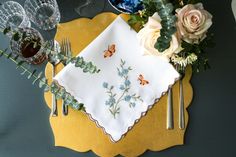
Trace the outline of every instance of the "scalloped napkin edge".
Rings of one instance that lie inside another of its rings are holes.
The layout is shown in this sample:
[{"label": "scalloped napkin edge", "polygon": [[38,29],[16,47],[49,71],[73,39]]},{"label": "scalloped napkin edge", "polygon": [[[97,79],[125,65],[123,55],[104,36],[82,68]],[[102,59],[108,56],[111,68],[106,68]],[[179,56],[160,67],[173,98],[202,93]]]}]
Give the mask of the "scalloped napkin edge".
[{"label": "scalloped napkin edge", "polygon": [[156,56],[143,56],[136,36],[137,34],[119,15],[104,31],[81,52],[78,56],[82,56],[85,60],[93,62],[97,67],[101,69],[100,73],[96,74],[83,73],[81,69],[77,68],[72,64],[69,64],[54,77],[54,80],[58,82],[60,86],[64,87],[77,101],[85,105],[86,111],[91,120],[107,134],[113,142],[117,142],[123,138],[128,132],[154,105],[180,77],[179,73],[174,68],[171,64]]}]

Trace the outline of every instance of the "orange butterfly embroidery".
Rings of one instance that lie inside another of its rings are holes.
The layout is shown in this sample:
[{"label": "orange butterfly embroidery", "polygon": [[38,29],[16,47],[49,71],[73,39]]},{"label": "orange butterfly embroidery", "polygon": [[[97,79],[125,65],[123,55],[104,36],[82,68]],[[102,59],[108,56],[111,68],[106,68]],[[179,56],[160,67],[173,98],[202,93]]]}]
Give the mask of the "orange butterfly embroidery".
[{"label": "orange butterfly embroidery", "polygon": [[143,75],[140,74],[138,78],[139,82],[140,80],[140,85],[144,86],[145,85],[149,84],[149,81],[145,80],[143,76]]},{"label": "orange butterfly embroidery", "polygon": [[113,45],[109,45],[107,50],[104,51],[104,58],[110,57],[116,52],[116,48],[115,44],[111,44]]}]

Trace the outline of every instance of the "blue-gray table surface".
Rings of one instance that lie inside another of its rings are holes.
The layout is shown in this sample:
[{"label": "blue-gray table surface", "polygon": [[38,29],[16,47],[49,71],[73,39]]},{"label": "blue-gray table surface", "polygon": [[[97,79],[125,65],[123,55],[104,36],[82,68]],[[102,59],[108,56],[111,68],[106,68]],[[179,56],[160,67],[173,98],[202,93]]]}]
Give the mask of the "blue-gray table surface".
[{"label": "blue-gray table surface", "polygon": [[[205,8],[211,12],[214,16],[214,24],[211,31],[215,33],[215,38],[216,44],[215,48],[208,50],[208,56],[212,68],[206,72],[195,74],[191,81],[194,91],[194,98],[192,104],[188,109],[190,117],[189,123],[185,137],[185,145],[181,146],[177,146],[160,152],[154,152],[148,151],[141,156],[148,157],[205,157],[236,157],[236,151],[236,82],[236,25],[231,8],[231,0],[226,0],[222,1],[218,0],[204,0]],[[58,147],[54,147],[54,137],[48,119],[50,111],[45,103],[42,90],[32,85],[30,81],[20,75],[18,70],[16,70],[15,65],[4,58],[0,58],[0,157],[68,157],[97,156],[91,152],[85,153],[79,153],[66,148]],[[84,2],[80,0],[57,0],[61,13],[61,22],[66,22],[80,17],[72,8]],[[0,37],[0,49],[8,47],[8,39],[1,34]],[[41,31],[46,39],[53,39],[56,30],[48,32]],[[117,13],[110,5],[107,1],[103,11],[111,11]],[[86,17],[93,17],[93,11],[86,13]],[[40,66],[36,66],[37,69],[44,70],[45,64]],[[16,0],[22,4],[24,0]],[[6,0],[0,0],[1,3]]]}]

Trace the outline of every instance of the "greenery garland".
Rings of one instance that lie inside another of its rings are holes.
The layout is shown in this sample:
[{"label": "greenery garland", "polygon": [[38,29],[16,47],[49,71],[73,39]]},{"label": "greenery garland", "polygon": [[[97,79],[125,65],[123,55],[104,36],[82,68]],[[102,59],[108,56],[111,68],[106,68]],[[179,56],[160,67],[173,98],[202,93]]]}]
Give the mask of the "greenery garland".
[{"label": "greenery garland", "polygon": [[[2,57],[3,56],[11,61],[16,64],[16,69],[20,69],[21,71],[21,75],[25,75],[28,79],[33,79],[32,83],[33,85],[38,84],[39,88],[43,88],[45,92],[50,92],[55,95],[56,99],[63,99],[66,105],[70,106],[74,109],[77,110],[81,110],[85,111],[84,104],[80,103],[77,102],[75,98],[68,93],[66,91],[63,87],[59,86],[56,82],[52,82],[49,86],[48,81],[45,77],[44,77],[42,72],[38,73],[36,69],[32,70],[26,66],[27,62],[22,60],[20,56],[12,53],[7,53],[8,49],[8,48],[4,50],[0,50],[0,57]],[[55,59],[59,59],[61,61],[59,62],[64,62],[67,64],[71,63],[75,65],[74,66],[82,69],[84,73],[88,73],[92,74],[101,72],[100,71],[92,62],[86,62],[83,57],[75,57],[65,56],[60,53],[55,52],[49,48],[49,42],[45,42],[45,44],[39,46],[43,46],[46,51],[45,54]],[[17,31],[13,30],[12,31],[10,27],[8,27],[3,30],[3,34],[5,34],[5,35],[9,33],[11,34],[13,40],[18,41],[24,34]],[[38,45],[38,42],[34,43]]]},{"label": "greenery garland", "polygon": [[[36,69],[32,70],[29,68],[25,66],[26,62],[21,60],[20,60],[18,55],[14,56],[15,55],[11,53],[7,53],[8,48],[3,51],[4,50],[0,50],[0,57],[4,56],[11,61],[16,64],[16,69],[20,69],[22,71],[20,75],[24,75],[29,79],[33,78],[32,84],[34,85],[38,83],[39,88],[43,88],[45,92],[47,92],[49,91],[56,96],[56,99],[63,99],[65,103],[73,108],[73,109],[78,110],[84,110],[84,106],[82,103],[78,103],[73,96],[72,96],[68,93],[67,93],[65,89],[59,86],[56,82],[52,82],[52,84],[48,85],[48,80],[44,77],[42,72],[40,72],[38,73]],[[80,60],[81,60],[81,58],[77,59]],[[93,73],[95,72],[91,72],[89,73]]]}]

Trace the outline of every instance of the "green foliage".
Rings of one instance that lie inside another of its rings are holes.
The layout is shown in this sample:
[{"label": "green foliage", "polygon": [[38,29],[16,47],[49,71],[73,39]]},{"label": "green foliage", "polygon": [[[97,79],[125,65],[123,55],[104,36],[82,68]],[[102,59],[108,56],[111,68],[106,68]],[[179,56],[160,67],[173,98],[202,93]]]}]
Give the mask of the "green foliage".
[{"label": "green foliage", "polygon": [[180,8],[184,5],[183,4],[182,2],[184,1],[178,0],[169,0],[170,4],[171,2],[172,4],[173,5],[175,9]]},{"label": "green foliage", "polygon": [[10,27],[6,27],[3,31],[4,36],[5,35],[12,30],[11,29]]},{"label": "green foliage", "polygon": [[140,14],[132,14],[131,13],[130,18],[128,22],[131,26],[135,26],[133,25],[138,24],[142,26],[147,22],[149,17],[153,15],[157,10],[157,2],[156,4],[155,0],[144,0],[142,1],[145,9],[142,11],[138,13]]},{"label": "green foliage", "polygon": [[183,0],[184,4],[185,5],[190,4],[194,4],[202,2],[202,0]]},{"label": "green foliage", "polygon": [[175,26],[177,18],[173,13],[175,9],[172,3],[170,3],[166,0],[143,0],[143,4],[145,9],[139,15],[135,14],[130,17],[129,21],[128,21],[131,26],[133,26],[136,24],[144,24],[148,21],[148,17],[152,16],[155,12],[157,12],[161,19],[161,23],[162,27],[161,31],[161,35],[157,40],[155,47],[159,52],[163,52],[164,51],[170,47],[170,43],[172,39],[172,35],[176,32],[176,26]]},{"label": "green foliage", "polygon": [[[34,86],[37,82],[39,87],[39,88],[43,88],[45,92],[49,91],[56,96],[57,99],[63,99],[65,103],[69,106],[70,106],[76,110],[80,110],[85,111],[84,105],[82,103],[78,103],[74,98],[73,96],[66,92],[64,88],[59,86],[58,84],[54,82],[50,85],[49,85],[47,80],[46,78],[42,76],[42,72],[38,73],[37,74],[37,69],[32,71],[24,65],[27,62],[20,60],[18,55],[14,55],[11,53],[7,53],[7,49],[3,51],[1,49],[0,52],[0,57],[3,56],[12,61],[16,64],[16,68],[22,70],[21,75],[25,75],[29,79],[33,79],[32,83]],[[100,72],[100,68],[99,70],[92,62],[86,62],[83,57],[77,57],[65,56],[60,53],[52,51],[49,42],[44,42],[43,45],[38,45],[40,46],[44,47],[46,55],[51,57],[56,60],[60,59],[61,62],[65,62],[67,64],[71,63],[75,65],[75,67],[78,67],[82,69],[84,73],[91,73],[91,74]],[[11,33],[13,38],[13,40],[17,41],[22,38],[22,39],[27,40],[32,40],[26,38],[26,34],[25,33],[21,33],[13,30],[12,31],[10,27],[8,27],[3,30],[4,35],[5,34]],[[41,43],[36,41],[31,41],[34,42],[34,47],[39,46],[37,45]]]},{"label": "green foliage", "polygon": [[[91,74],[100,72],[100,68],[99,70],[94,64],[93,66],[92,62],[86,62],[83,57],[77,57],[65,56],[60,53],[56,52],[54,52],[51,50],[51,46],[49,42],[46,42],[41,45],[38,45],[42,43],[40,43],[31,39],[27,39],[26,36],[25,32],[23,33],[21,33],[10,29],[12,28],[8,27],[3,30],[4,34],[6,34],[10,32],[14,35],[12,36],[15,41],[16,41],[20,40],[18,39],[31,40],[30,42],[34,43],[34,47],[40,46],[44,47],[46,55],[50,57],[50,58],[55,60],[59,59],[61,62],[65,62],[67,64],[71,62],[72,63],[74,63],[76,67],[78,67],[82,69],[84,73],[91,73]],[[11,55],[9,56],[10,58],[12,54],[11,53],[7,55]]]},{"label": "green foliage", "polygon": [[161,35],[157,40],[156,45],[155,43],[155,48],[158,49],[159,52],[163,52],[164,51],[170,47],[170,43],[172,39],[172,35],[176,32],[176,26],[177,17],[173,14],[174,8],[174,6],[166,0],[155,0],[157,4],[157,11],[161,19],[161,23],[162,27],[161,31]]},{"label": "green foliage", "polygon": [[9,33],[11,33],[13,40],[18,41],[22,36],[22,34],[16,31],[11,29],[11,27],[7,27],[3,30],[3,34],[5,35]]},{"label": "green foliage", "polygon": [[156,11],[157,13],[157,2],[156,4],[155,0],[144,0],[142,1],[145,9],[137,14],[131,14],[130,17],[129,22],[128,20],[129,25],[134,26],[136,24],[140,24],[142,26],[147,22],[149,17],[152,16]]},{"label": "green foliage", "polygon": [[50,57],[57,59],[58,59],[62,62],[65,62],[67,64],[71,63],[75,65],[75,67],[81,68],[82,69],[84,73],[92,73],[90,74],[98,73],[100,72],[100,68],[99,70],[95,65],[94,66],[92,62],[86,62],[83,57],[77,56],[79,57],[75,57],[65,56],[60,53],[55,53],[54,55],[52,52]]},{"label": "green foliage", "polygon": [[[42,72],[41,72],[38,74],[37,75],[34,79],[32,83],[34,85],[42,76]],[[44,82],[46,81],[45,79]],[[24,72],[25,74],[25,71]]]},{"label": "green foliage", "polygon": [[136,14],[131,14],[130,16],[130,20],[129,18],[128,22],[131,27],[133,27],[137,24],[138,25],[140,25],[141,29],[146,22],[147,22],[147,18],[145,17],[141,17],[140,15]]},{"label": "green foliage", "polygon": [[[33,85],[37,83],[38,82],[39,89],[40,88],[44,88],[45,93],[46,92],[51,91],[51,93],[55,95],[57,99],[63,99],[66,104],[70,106],[74,109],[76,110],[80,110],[85,111],[84,105],[82,103],[78,103],[74,98],[73,96],[66,92],[64,88],[59,86],[58,84],[54,82],[50,85],[49,85],[47,80],[46,78],[42,76],[42,72],[38,73],[37,74],[37,70],[35,69],[32,71],[24,65],[26,62],[19,59],[19,56],[15,56],[11,53],[7,53],[7,49],[3,51],[1,49],[0,52],[0,57],[3,56],[10,60],[16,64],[16,68],[22,70],[21,75],[25,75],[27,78],[28,79],[33,79],[32,85],[33,83]],[[91,63],[87,64],[91,66]]]},{"label": "green foliage", "polygon": [[20,37],[21,39],[20,33],[16,32],[17,33],[13,34],[13,40],[18,41],[19,41]]},{"label": "green foliage", "polygon": [[182,41],[182,46],[183,50],[177,55],[184,57],[185,57],[191,54],[191,53],[195,53],[197,55],[198,59],[194,62],[192,66],[193,68],[193,72],[199,72],[203,70],[206,70],[210,68],[206,54],[206,49],[214,46],[213,39],[213,34],[209,34],[211,35],[207,35],[207,37],[202,41],[198,44],[190,44],[184,41]]}]

